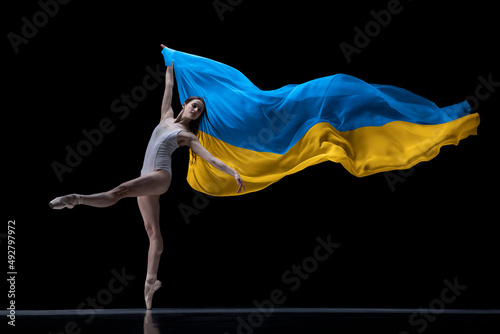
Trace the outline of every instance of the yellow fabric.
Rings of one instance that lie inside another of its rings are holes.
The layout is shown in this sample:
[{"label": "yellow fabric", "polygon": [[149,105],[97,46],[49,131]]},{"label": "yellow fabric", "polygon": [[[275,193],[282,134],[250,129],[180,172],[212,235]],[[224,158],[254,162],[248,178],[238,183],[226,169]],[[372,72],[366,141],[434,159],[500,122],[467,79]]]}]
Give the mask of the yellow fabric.
[{"label": "yellow fabric", "polygon": [[[198,136],[202,145],[219,159],[238,171],[246,186],[246,193],[259,191],[287,175],[295,173],[309,166],[329,160],[340,163],[352,174],[358,177],[366,176],[385,171],[407,169],[420,162],[430,160],[436,156],[443,145],[457,145],[460,140],[477,133],[477,127],[480,121],[478,114],[472,114],[447,123],[435,125],[423,125],[399,121],[391,122],[379,127],[363,127],[352,131],[340,132],[327,123],[316,124],[290,149],[284,155],[265,152],[257,152],[233,146],[202,132]],[[236,196],[237,186],[233,177],[218,170],[199,157],[189,170],[187,178],[189,184],[196,190],[214,196]]]}]

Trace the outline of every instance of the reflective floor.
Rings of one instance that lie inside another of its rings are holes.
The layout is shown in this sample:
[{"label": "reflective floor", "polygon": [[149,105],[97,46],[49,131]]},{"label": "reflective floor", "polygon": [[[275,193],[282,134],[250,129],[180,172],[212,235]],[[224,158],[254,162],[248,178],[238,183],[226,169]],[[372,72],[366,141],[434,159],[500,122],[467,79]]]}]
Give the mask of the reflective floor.
[{"label": "reflective floor", "polygon": [[[147,310],[141,309],[131,309],[83,310],[17,311],[15,317],[15,328],[8,325],[13,333],[78,334],[83,333],[143,333],[147,334],[168,333],[241,334],[264,333],[315,333],[383,333],[406,334],[411,333],[470,334],[497,333],[500,326],[500,310],[434,310],[390,309],[343,309],[311,308],[261,309],[251,308],[211,309],[170,309]],[[9,313],[1,311],[3,319]]]}]

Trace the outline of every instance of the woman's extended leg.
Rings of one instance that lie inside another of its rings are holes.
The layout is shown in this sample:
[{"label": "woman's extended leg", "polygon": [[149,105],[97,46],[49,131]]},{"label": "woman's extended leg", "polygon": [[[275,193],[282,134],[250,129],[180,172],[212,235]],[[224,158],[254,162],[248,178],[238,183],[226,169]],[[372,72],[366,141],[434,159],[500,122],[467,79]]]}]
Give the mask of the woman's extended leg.
[{"label": "woman's extended leg", "polygon": [[109,191],[95,194],[87,195],[72,194],[57,198],[49,203],[52,209],[58,209],[66,207],[72,208],[74,205],[81,204],[96,207],[107,207],[113,205],[121,199],[127,197],[136,197],[152,195],[160,195],[167,191],[171,180],[170,174],[166,171],[161,170],[157,170],[141,176],[135,179],[123,183]]},{"label": "woman's extended leg", "polygon": [[157,275],[160,258],[163,250],[163,241],[160,229],[160,225],[159,216],[160,212],[159,195],[151,195],[149,196],[142,196],[137,198],[139,207],[150,243],[149,247],[148,256],[147,274],[146,278],[144,294],[147,309],[151,308],[153,293],[161,286],[161,282],[157,280]]}]

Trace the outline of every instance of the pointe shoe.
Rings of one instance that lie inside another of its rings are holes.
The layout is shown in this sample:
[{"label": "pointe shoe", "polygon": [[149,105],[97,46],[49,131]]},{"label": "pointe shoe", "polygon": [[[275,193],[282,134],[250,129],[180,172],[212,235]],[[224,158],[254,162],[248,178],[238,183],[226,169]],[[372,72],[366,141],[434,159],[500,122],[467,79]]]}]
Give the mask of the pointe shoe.
[{"label": "pointe shoe", "polygon": [[80,195],[76,195],[76,203],[69,203],[69,200],[66,198],[67,196],[58,197],[53,200],[49,203],[50,208],[55,210],[59,210],[65,208],[72,209],[75,205],[82,204],[83,200],[83,199]]},{"label": "pointe shoe", "polygon": [[145,297],[145,301],[147,310],[150,310],[152,307],[153,294],[162,286],[162,283],[158,280],[156,280],[153,284],[145,283],[145,286],[149,288],[149,290]]}]

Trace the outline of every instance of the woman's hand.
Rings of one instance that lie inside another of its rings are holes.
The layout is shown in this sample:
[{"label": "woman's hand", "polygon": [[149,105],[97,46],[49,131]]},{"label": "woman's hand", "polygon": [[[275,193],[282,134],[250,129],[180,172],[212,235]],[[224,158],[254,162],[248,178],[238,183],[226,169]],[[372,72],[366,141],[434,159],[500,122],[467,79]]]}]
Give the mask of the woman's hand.
[{"label": "woman's hand", "polygon": [[[164,45],[162,43],[161,46],[163,49],[168,48]],[[170,67],[171,66],[173,66],[174,65],[172,60]],[[168,64],[167,67],[169,66]]]},{"label": "woman's hand", "polygon": [[238,185],[238,189],[237,193],[240,193],[241,191],[245,191],[245,186],[239,174],[236,172],[234,176],[235,179]]}]

